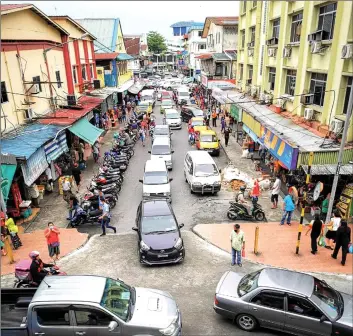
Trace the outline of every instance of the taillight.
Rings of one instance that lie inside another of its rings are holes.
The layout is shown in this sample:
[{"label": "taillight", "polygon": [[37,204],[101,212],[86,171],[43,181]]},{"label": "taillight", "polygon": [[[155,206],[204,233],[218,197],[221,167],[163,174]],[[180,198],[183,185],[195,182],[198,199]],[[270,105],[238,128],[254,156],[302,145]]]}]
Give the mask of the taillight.
[{"label": "taillight", "polygon": [[214,303],[217,307],[219,305],[219,301],[217,299],[215,295]]}]

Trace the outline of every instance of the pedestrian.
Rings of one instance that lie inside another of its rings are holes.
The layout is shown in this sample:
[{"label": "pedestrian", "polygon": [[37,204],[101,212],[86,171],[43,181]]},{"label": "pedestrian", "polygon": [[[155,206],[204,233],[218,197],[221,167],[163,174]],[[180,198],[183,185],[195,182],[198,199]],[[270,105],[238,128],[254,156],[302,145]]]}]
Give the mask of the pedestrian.
[{"label": "pedestrian", "polygon": [[102,205],[102,216],[101,216],[97,219],[101,220],[101,222],[102,234],[99,236],[103,236],[106,235],[106,228],[108,228],[114,230],[114,233],[116,233],[116,228],[112,226],[109,225],[110,221],[111,218],[109,205],[106,203],[106,199],[104,198],[100,198]]},{"label": "pedestrian", "polygon": [[330,200],[331,193],[329,193],[325,196],[327,197],[323,200],[321,207],[321,218],[324,222],[325,221],[327,216],[329,204],[329,200]]},{"label": "pedestrian", "polygon": [[339,227],[341,223],[341,218],[338,213],[334,212],[330,222],[329,223],[325,225],[327,227],[328,231],[327,231],[325,236],[326,238],[326,246],[324,246],[328,249],[334,250],[333,245],[336,241],[336,238],[337,230]]},{"label": "pedestrian", "polygon": [[97,140],[92,147],[94,162],[97,163],[99,158],[99,144]]},{"label": "pedestrian", "polygon": [[205,119],[205,124],[208,128],[210,124],[210,120],[209,116],[206,116]]},{"label": "pedestrian", "polygon": [[76,163],[74,163],[72,170],[72,174],[76,183],[76,184],[78,188],[79,189],[81,182],[82,173],[80,169],[78,164]]},{"label": "pedestrian", "polygon": [[53,190],[53,180],[51,168],[48,166],[45,171],[46,177],[47,175],[47,180],[46,189],[48,192],[52,192]]},{"label": "pedestrian", "polygon": [[223,115],[221,118],[221,133],[223,133],[225,129],[226,125],[225,119]]},{"label": "pedestrian", "polygon": [[258,179],[256,178],[254,182],[254,183],[251,193],[251,198],[254,204],[254,201],[257,202],[260,195],[260,187]]},{"label": "pedestrian", "polygon": [[220,111],[221,113],[219,106],[216,106],[216,109],[217,119],[219,119]]},{"label": "pedestrian", "polygon": [[242,255],[242,251],[245,250],[245,238],[244,233],[241,229],[240,231],[240,226],[239,224],[235,224],[230,236],[232,253],[231,265],[233,266],[236,264],[241,267],[242,267],[241,259]]},{"label": "pedestrian", "polygon": [[84,161],[84,154],[85,146],[83,142],[80,142],[79,145],[79,160],[80,162]]},{"label": "pedestrian", "polygon": [[320,221],[320,216],[317,214],[316,214],[313,221],[309,224],[309,227],[305,235],[307,235],[311,230],[311,253],[315,255],[317,252],[317,241],[321,234],[322,236],[323,234],[323,223],[321,219]]},{"label": "pedestrian", "polygon": [[231,130],[232,133],[233,131],[234,123],[234,119],[231,115],[229,118],[229,126]]},{"label": "pedestrian", "polygon": [[6,256],[7,254],[6,250],[5,249],[5,242],[4,244],[5,239],[5,235],[2,233],[1,232],[1,237],[0,244],[1,252],[2,256]]},{"label": "pedestrian", "polygon": [[145,147],[145,132],[146,132],[144,128],[141,127],[139,131],[139,136],[142,143],[143,147]]},{"label": "pedestrian", "polygon": [[77,197],[75,195],[71,194],[69,201],[69,215],[67,219],[68,220],[72,220],[73,216],[73,213],[74,215],[76,211],[79,203]]},{"label": "pedestrian", "polygon": [[346,257],[348,252],[348,247],[351,240],[351,230],[348,226],[346,221],[341,221],[341,225],[337,230],[336,239],[336,243],[334,251],[332,255],[330,256],[334,259],[337,259],[338,251],[339,253],[340,248],[342,248],[342,256],[341,265],[344,266],[346,261]]},{"label": "pedestrian", "polygon": [[229,127],[226,127],[224,131],[225,144],[226,148],[228,146],[229,138],[231,131]]},{"label": "pedestrian", "polygon": [[284,223],[287,217],[287,225],[291,226],[291,220],[292,214],[295,209],[295,206],[293,198],[293,194],[291,192],[284,198],[283,203],[283,215],[281,220],[280,225],[284,225]]},{"label": "pedestrian", "polygon": [[281,181],[278,174],[277,176],[276,174],[276,179],[273,185],[271,192],[271,199],[272,205],[271,209],[276,209],[278,206],[278,199],[279,193],[281,189]]},{"label": "pedestrian", "polygon": [[18,231],[19,231],[18,227],[14,221],[13,218],[8,218],[6,215],[6,219],[5,226],[7,229],[10,235],[12,243],[14,250],[16,250],[23,245],[18,235]]},{"label": "pedestrian", "polygon": [[215,110],[214,110],[212,114],[212,125],[213,127],[217,127],[216,121],[217,119],[217,114]]},{"label": "pedestrian", "polygon": [[60,244],[59,237],[60,231],[57,227],[53,226],[55,225],[51,222],[48,223],[48,227],[44,232],[44,236],[46,237],[48,248],[49,255],[52,259],[55,264],[55,260],[59,260],[60,258]]}]

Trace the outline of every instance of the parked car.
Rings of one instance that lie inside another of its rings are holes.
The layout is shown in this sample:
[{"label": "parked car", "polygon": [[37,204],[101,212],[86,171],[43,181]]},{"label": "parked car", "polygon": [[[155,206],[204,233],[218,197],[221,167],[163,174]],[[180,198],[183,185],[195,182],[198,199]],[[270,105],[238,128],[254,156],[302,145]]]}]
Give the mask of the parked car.
[{"label": "parked car", "polygon": [[181,115],[182,121],[187,122],[189,122],[190,119],[194,117],[202,117],[204,116],[204,112],[200,109],[199,109],[197,105],[184,105],[181,110]]},{"label": "parked car", "polygon": [[169,100],[163,99],[161,104],[160,107],[160,112],[161,114],[166,113],[164,112],[168,109],[175,108],[175,104],[174,103],[171,99]]},{"label": "parked car", "polygon": [[136,227],[131,228],[138,233],[138,251],[140,263],[148,265],[179,263],[185,259],[185,251],[182,237],[181,236],[180,230],[184,225],[178,223],[171,206],[170,203],[165,200],[151,200],[149,201],[142,201],[138,207],[136,219]]},{"label": "parked car", "polygon": [[46,335],[50,336],[97,335],[103,336],[118,335],[181,335],[181,314],[175,301],[169,293],[160,290],[131,286],[119,279],[113,279],[100,276],[86,275],[79,276],[47,276],[37,289],[33,288],[8,289],[2,288],[1,293],[1,336],[25,336]]},{"label": "parked car", "polygon": [[170,129],[180,129],[182,128],[182,124],[181,119],[179,113],[176,109],[168,109],[166,110],[165,111],[165,116],[164,116],[166,124],[168,125]]},{"label": "parked car", "polygon": [[159,159],[163,159],[164,160],[168,170],[172,170],[173,165],[172,162],[172,155],[174,152],[171,145],[170,138],[166,136],[163,137],[156,137],[154,138],[151,150],[151,151],[148,152],[151,154],[151,160]]},{"label": "parked car", "polygon": [[254,331],[258,326],[296,335],[328,336],[337,335],[344,336],[353,335],[353,323],[352,314],[353,300],[352,296],[335,290],[325,282],[307,274],[276,268],[266,268],[249,274],[243,277],[238,273],[230,271],[224,273],[217,286],[214,301],[214,309],[216,313],[227,317],[235,321],[239,328],[248,331]]},{"label": "parked car", "polygon": [[156,138],[161,137],[168,137],[171,142],[171,135],[174,133],[170,132],[170,129],[168,125],[156,125],[155,129],[154,127],[153,136],[152,135],[153,142]]},{"label": "parked car", "polygon": [[217,136],[216,132],[212,130],[202,130],[196,140],[196,148],[200,150],[204,150],[208,152],[211,155],[219,156],[220,152],[220,141]]}]

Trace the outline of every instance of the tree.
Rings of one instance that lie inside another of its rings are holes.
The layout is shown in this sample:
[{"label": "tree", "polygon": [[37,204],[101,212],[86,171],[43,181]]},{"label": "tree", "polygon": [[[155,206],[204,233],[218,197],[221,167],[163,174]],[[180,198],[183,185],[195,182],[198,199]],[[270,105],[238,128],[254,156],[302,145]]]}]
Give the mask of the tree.
[{"label": "tree", "polygon": [[165,42],[165,38],[159,33],[155,31],[150,31],[147,36],[147,42],[149,51],[153,53],[161,53],[167,50],[167,47]]}]

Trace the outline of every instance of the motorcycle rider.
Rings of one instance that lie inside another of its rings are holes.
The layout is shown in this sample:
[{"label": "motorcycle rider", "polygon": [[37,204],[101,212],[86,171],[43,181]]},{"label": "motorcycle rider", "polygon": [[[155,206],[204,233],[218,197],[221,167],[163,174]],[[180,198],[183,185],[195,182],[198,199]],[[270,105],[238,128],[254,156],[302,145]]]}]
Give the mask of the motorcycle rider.
[{"label": "motorcycle rider", "polygon": [[38,251],[33,251],[29,253],[29,257],[33,260],[32,261],[30,268],[30,272],[33,282],[37,283],[39,285],[46,275],[52,275],[47,271],[43,269],[46,267],[53,267],[54,265],[55,264],[50,264],[42,263],[44,262],[40,259],[40,255]]},{"label": "motorcycle rider", "polygon": [[239,191],[236,196],[235,199],[236,202],[242,204],[246,209],[249,215],[253,214],[252,213],[252,208],[250,204],[246,201],[244,195],[246,188],[245,186],[241,186]]},{"label": "motorcycle rider", "polygon": [[125,145],[129,145],[133,143],[132,142],[130,135],[124,130],[122,134],[123,137],[125,141]]}]

